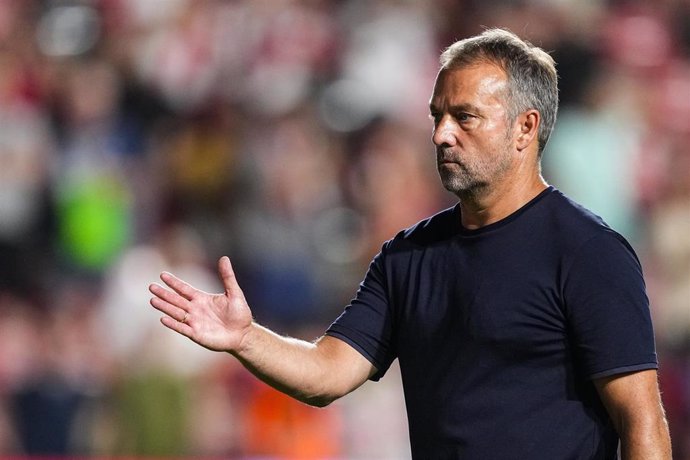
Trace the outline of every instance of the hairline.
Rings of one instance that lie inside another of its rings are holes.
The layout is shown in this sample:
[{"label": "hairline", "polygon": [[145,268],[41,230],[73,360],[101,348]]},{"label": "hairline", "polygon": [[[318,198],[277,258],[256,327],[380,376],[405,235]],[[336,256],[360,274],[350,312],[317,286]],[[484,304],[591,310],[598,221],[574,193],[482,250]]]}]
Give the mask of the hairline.
[{"label": "hairline", "polygon": [[505,65],[500,60],[487,55],[477,55],[467,59],[457,59],[452,61],[447,65],[442,65],[439,72],[447,72],[465,69],[483,65],[490,65],[501,71],[505,79],[505,85],[501,91],[508,102],[507,116],[510,121],[514,121],[520,113],[513,93],[514,80],[508,71]]},{"label": "hairline", "polygon": [[[558,109],[558,90],[557,83],[558,77],[553,59],[547,52],[507,30],[503,29],[489,29],[480,35],[457,41],[448,47],[440,56],[441,71],[450,70],[486,63],[493,65],[502,70],[506,77],[506,96],[509,122],[514,121],[519,114],[527,110],[537,110],[540,114],[540,127],[538,141],[538,157],[540,157],[553,129]],[[515,71],[520,69],[510,58],[509,53],[502,55],[500,51],[493,53],[491,47],[497,44],[516,50],[537,68],[542,76],[534,79],[535,74],[524,79],[519,78]],[[531,86],[537,83],[537,89],[545,90],[546,94],[543,104],[535,103],[535,98],[541,96],[533,91],[527,92],[520,88],[527,84]],[[547,81],[556,81],[555,88],[542,85]],[[555,89],[555,101],[551,98],[554,94],[549,89]],[[549,126],[545,125],[543,121],[549,121]],[[540,104],[544,111],[539,108]]]}]

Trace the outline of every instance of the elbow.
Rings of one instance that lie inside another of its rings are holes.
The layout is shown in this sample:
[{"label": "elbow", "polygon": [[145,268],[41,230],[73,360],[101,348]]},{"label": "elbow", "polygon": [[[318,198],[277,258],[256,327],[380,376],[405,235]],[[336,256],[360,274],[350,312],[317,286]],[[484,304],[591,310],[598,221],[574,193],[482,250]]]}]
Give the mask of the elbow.
[{"label": "elbow", "polygon": [[320,408],[324,408],[331,404],[337,398],[310,398],[309,400],[303,401],[307,404],[313,407]]},{"label": "elbow", "polygon": [[313,407],[322,408],[327,406],[342,396],[342,395],[331,394],[327,393],[298,391],[294,389],[283,387],[276,384],[273,388],[295,400]]},{"label": "elbow", "polygon": [[307,405],[319,408],[326,407],[349,392],[343,387],[323,384],[323,380],[321,380],[321,384],[301,387],[290,387],[278,385],[272,386],[277,390]]},{"label": "elbow", "polygon": [[318,389],[312,389],[315,391],[305,392],[297,395],[297,399],[313,407],[323,408],[327,406],[349,393],[350,392],[343,388],[325,388],[323,387]]},{"label": "elbow", "polygon": [[326,407],[341,397],[337,395],[329,395],[325,394],[323,395],[313,395],[304,397],[299,399],[303,402],[313,407],[322,408]]},{"label": "elbow", "polygon": [[311,406],[319,408],[323,408],[328,406],[335,401],[350,393],[354,389],[338,384],[329,383],[323,378],[320,385],[301,392],[295,396],[297,399]]}]

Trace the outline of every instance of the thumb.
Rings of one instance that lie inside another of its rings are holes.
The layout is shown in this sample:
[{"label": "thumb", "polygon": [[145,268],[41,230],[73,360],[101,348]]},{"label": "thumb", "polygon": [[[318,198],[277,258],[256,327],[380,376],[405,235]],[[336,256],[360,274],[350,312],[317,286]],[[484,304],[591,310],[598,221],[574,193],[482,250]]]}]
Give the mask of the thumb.
[{"label": "thumb", "polygon": [[226,293],[235,293],[241,290],[237,282],[234,271],[231,264],[229,257],[224,256],[219,259],[218,266],[219,275],[224,287]]}]

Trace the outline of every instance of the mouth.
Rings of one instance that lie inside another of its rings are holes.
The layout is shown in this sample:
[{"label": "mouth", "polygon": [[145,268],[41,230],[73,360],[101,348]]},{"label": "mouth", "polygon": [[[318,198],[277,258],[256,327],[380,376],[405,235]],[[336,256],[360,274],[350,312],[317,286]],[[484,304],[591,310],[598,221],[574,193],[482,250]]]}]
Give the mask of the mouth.
[{"label": "mouth", "polygon": [[448,158],[438,158],[437,161],[437,165],[440,166],[456,165],[461,166],[461,163],[457,161],[452,160]]},{"label": "mouth", "polygon": [[453,157],[452,152],[442,150],[438,150],[437,153],[437,163],[439,166],[441,165],[456,164],[460,164],[460,162],[453,159]]},{"label": "mouth", "polygon": [[467,171],[467,169],[463,162],[456,159],[452,159],[447,157],[439,156],[437,159],[437,168],[439,171],[442,170],[446,172],[458,173]]}]

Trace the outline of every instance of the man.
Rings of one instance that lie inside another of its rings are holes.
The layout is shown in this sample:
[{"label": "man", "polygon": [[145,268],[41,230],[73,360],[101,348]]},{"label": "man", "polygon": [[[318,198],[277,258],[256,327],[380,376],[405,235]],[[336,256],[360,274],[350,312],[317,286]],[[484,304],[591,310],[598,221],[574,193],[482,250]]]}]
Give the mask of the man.
[{"label": "man", "polygon": [[552,58],[544,52],[504,30],[489,30],[478,36],[457,42],[444,52],[430,104],[439,175],[444,186],[459,198],[458,204],[394,236],[374,259],[355,299],[322,337],[313,343],[282,337],[253,322],[251,313],[226,256],[218,262],[225,293],[214,295],[201,292],[166,272],[160,276],[169,289],[152,284],[152,306],[165,313],[162,324],[212,350],[227,351],[266,383],[308,404],[323,406],[361,386],[367,379],[378,380],[395,358],[399,359],[408,413],[413,458],[514,459],[616,459],[618,444],[625,459],[670,459],[670,442],[657,384],[657,363],[648,305],[639,262],[627,242],[597,218],[545,183],[540,174],[540,157],[555,121],[557,109],[557,76]]}]

